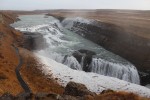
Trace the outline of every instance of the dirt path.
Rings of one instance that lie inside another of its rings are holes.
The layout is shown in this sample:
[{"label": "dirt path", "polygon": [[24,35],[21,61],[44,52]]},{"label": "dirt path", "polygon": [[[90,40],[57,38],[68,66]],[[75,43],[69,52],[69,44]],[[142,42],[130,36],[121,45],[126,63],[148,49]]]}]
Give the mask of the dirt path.
[{"label": "dirt path", "polygon": [[32,92],[30,88],[27,84],[23,79],[19,71],[20,71],[21,68],[23,63],[22,57],[20,56],[18,48],[13,45],[11,46],[14,48],[19,59],[19,63],[15,70],[17,78],[20,84],[24,90],[26,92],[30,92],[31,93]]}]

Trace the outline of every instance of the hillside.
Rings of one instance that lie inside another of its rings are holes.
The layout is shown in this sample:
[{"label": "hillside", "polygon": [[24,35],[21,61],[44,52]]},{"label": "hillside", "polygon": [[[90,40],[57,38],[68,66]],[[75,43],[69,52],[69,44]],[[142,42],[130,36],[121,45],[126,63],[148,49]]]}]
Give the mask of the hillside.
[{"label": "hillside", "polygon": [[[60,93],[50,87],[52,83],[52,85],[57,87],[61,89],[60,91],[62,91],[63,88],[59,86],[56,82],[51,82],[47,81],[46,77],[45,77],[41,74],[41,71],[36,68],[38,67],[31,66],[35,70],[31,70],[29,71],[25,68],[27,67],[29,62],[27,62],[25,57],[29,57],[26,55],[28,52],[32,54],[33,53],[29,51],[22,48],[23,44],[23,34],[9,26],[9,24],[14,22],[14,21],[18,20],[17,16],[15,14],[6,12],[7,13],[4,12],[0,13],[1,18],[0,29],[0,95],[2,95],[4,93],[10,93],[14,95],[16,95],[24,91],[21,86],[16,76],[15,70],[19,63],[19,59],[16,53],[15,48],[11,45],[15,45],[17,47],[21,47],[19,48],[20,53],[24,51],[27,52],[22,54],[23,58],[23,62],[24,70],[22,73],[25,77],[25,79],[28,78],[27,81],[29,78],[29,84],[33,84],[35,85],[33,85],[29,86],[31,87],[32,90],[32,86],[34,88],[32,91],[35,93],[40,91],[43,92],[53,92]],[[39,83],[45,82],[43,84],[34,84],[36,82]],[[34,59],[34,56],[31,57],[29,56],[31,60]],[[35,74],[34,75],[33,71],[37,70]],[[35,78],[38,74],[38,78],[39,79]],[[30,61],[30,63],[36,63],[34,62]],[[30,72],[32,74],[29,74]],[[51,88],[46,88],[49,87]],[[28,71],[29,73],[27,73]]]}]

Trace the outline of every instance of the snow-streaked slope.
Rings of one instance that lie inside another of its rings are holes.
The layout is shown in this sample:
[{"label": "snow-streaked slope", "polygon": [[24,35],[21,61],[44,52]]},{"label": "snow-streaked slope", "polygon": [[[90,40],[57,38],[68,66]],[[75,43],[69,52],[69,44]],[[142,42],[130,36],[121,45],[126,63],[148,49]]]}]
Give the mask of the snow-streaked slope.
[{"label": "snow-streaked slope", "polygon": [[34,54],[39,58],[39,62],[40,62],[46,66],[41,67],[43,68],[42,69],[43,73],[47,75],[52,74],[54,78],[58,78],[58,80],[57,80],[61,85],[66,86],[69,81],[73,81],[79,83],[85,84],[88,89],[93,92],[100,93],[102,91],[107,89],[111,89],[119,91],[123,91],[132,92],[140,95],[146,97],[150,97],[150,89],[147,88],[139,85],[134,84],[124,81],[120,80],[116,78],[110,77],[105,76],[94,73],[88,73],[81,71],[74,70],[68,67],[49,58],[42,56],[37,53]]}]

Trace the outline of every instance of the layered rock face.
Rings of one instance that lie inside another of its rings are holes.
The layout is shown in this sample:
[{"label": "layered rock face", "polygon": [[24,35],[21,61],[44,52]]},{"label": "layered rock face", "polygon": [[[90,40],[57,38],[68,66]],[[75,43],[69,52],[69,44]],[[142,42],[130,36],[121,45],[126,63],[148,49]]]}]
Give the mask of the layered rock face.
[{"label": "layered rock face", "polygon": [[[139,71],[140,73],[141,71],[149,74],[150,72],[150,40],[131,33],[126,32],[124,29],[116,25],[102,22],[94,21],[96,20],[78,19],[71,19],[67,18],[62,22],[63,26],[72,31],[102,46],[108,50],[112,52],[121,56],[129,61],[135,65]],[[142,80],[146,77],[144,76],[142,76]],[[150,82],[150,80],[145,80],[148,82]],[[141,84],[146,84],[143,80],[144,83]],[[149,76],[149,75],[147,76],[148,78]]]}]

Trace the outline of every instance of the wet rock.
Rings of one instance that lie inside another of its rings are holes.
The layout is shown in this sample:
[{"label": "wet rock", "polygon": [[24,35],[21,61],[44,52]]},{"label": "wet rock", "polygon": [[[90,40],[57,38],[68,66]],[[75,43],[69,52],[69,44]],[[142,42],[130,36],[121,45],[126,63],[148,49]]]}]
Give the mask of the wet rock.
[{"label": "wet rock", "polygon": [[150,71],[145,71],[147,72],[139,72],[141,84],[142,85],[144,86],[150,83]]},{"label": "wet rock", "polygon": [[91,70],[89,67],[92,61],[92,55],[89,55],[85,56],[83,63],[83,70],[86,72],[90,72]]},{"label": "wet rock", "polygon": [[72,54],[72,55],[76,58],[79,63],[81,63],[82,58],[83,56],[80,52],[76,51]]},{"label": "wet rock", "polygon": [[[92,56],[95,55],[96,55],[96,53],[92,51],[83,49],[79,49],[81,50],[76,51],[72,54],[77,60],[79,63],[83,62],[83,70],[86,72],[90,72],[89,66],[92,61]],[[82,62],[82,60],[83,60],[83,61]]]},{"label": "wet rock", "polygon": [[78,83],[73,82],[69,82],[65,88],[65,92],[64,93],[65,95],[78,96],[90,95],[93,96],[96,94],[94,93],[89,91],[85,85]]}]

